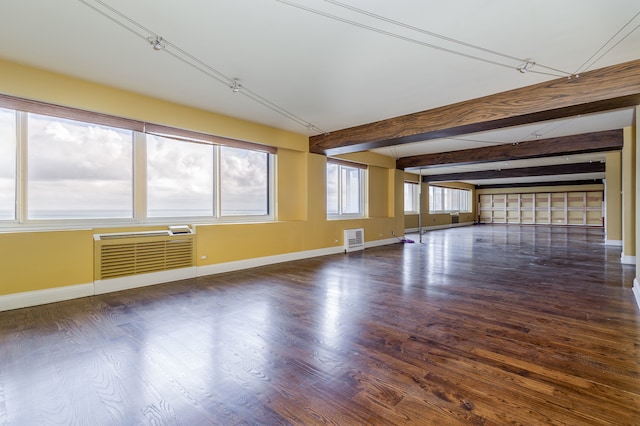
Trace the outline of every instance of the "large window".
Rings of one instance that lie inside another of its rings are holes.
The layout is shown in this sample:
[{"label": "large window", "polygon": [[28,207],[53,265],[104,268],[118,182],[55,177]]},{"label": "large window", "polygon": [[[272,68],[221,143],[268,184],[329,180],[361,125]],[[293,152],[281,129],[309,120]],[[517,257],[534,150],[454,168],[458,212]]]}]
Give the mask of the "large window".
[{"label": "large window", "polygon": [[34,114],[28,114],[27,159],[27,219],[83,219],[106,218],[133,218],[133,132],[130,131]]},{"label": "large window", "polygon": [[404,182],[404,212],[409,214],[414,213],[414,214],[419,212],[419,184],[412,182]]},{"label": "large window", "polygon": [[328,216],[339,217],[360,217],[364,216],[364,181],[365,169],[360,167],[348,165],[327,161],[327,212]]},{"label": "large window", "polygon": [[147,215],[152,218],[165,217],[191,217],[214,216],[214,147],[210,145],[171,139],[170,138],[148,135],[147,140]]},{"label": "large window", "polygon": [[9,110],[0,108],[0,220],[14,220],[16,216],[16,135],[16,112]]},{"label": "large window", "polygon": [[[65,119],[39,111],[36,104],[36,113],[0,108],[0,226],[43,225],[85,223],[95,223],[100,225],[170,221],[188,217],[190,223],[205,223],[218,220],[251,221],[273,219],[273,164],[276,150],[269,147],[176,129],[177,136],[170,134],[171,128],[162,128],[163,134],[143,133],[135,121],[129,130],[119,126],[127,120],[95,114],[96,124],[90,121],[95,116],[86,112],[78,112],[79,119],[63,107],[51,108],[53,112],[62,111]],[[193,139],[184,135],[194,134]]]},{"label": "large window", "polygon": [[430,186],[429,189],[429,213],[466,212],[471,212],[470,208],[471,204],[470,199],[471,195],[471,191],[462,189],[448,188],[444,187]]},{"label": "large window", "polygon": [[220,203],[222,216],[255,215],[267,215],[269,210],[269,159],[267,153],[229,147],[220,147]]}]

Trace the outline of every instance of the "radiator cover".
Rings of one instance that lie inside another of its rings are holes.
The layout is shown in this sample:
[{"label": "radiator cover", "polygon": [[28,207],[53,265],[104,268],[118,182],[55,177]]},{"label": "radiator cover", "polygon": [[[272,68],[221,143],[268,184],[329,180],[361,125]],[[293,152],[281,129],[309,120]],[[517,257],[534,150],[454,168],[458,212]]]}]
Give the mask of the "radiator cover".
[{"label": "radiator cover", "polygon": [[181,234],[175,235],[167,231],[152,231],[145,233],[103,234],[94,236],[95,272],[95,280],[102,280],[190,267],[194,266],[194,234]]}]

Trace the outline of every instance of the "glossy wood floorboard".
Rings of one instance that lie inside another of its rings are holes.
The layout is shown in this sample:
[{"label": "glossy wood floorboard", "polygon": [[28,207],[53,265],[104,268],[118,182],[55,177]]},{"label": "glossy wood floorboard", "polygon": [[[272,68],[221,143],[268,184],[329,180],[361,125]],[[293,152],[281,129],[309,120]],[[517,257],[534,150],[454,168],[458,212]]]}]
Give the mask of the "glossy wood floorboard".
[{"label": "glossy wood floorboard", "polygon": [[634,269],[620,265],[620,249],[604,246],[602,229],[501,226],[484,225],[428,232],[421,243],[396,244],[343,255],[328,256],[0,313],[0,425],[242,425],[246,424],[421,425],[550,425],[640,425],[640,315],[631,290]]}]

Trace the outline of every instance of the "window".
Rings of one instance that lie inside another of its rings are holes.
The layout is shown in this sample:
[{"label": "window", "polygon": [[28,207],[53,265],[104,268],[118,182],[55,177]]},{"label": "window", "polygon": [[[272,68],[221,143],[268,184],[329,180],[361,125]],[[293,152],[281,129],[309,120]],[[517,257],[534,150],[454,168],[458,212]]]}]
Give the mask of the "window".
[{"label": "window", "polygon": [[149,218],[168,217],[201,217],[214,215],[214,146],[210,145],[171,139],[159,136],[147,135],[147,214]]},{"label": "window", "polygon": [[419,184],[412,182],[404,182],[404,213],[419,213]]},{"label": "window", "polygon": [[269,158],[268,153],[229,147],[220,147],[220,203],[222,216],[255,215],[267,215],[269,211]]},{"label": "window", "polygon": [[16,214],[15,208],[16,206],[16,112],[14,111],[0,108],[0,220],[15,220]]},{"label": "window", "polygon": [[220,220],[249,221],[273,219],[274,167],[276,149],[258,144],[161,126],[23,100],[0,95],[0,106],[25,108],[28,112],[0,107],[0,227],[21,226],[95,224],[101,225],[171,221],[181,218],[189,218],[189,223],[207,223]]},{"label": "window", "polygon": [[133,218],[133,131],[34,114],[28,114],[27,167],[27,219],[85,219],[108,218]]},{"label": "window", "polygon": [[470,201],[471,191],[462,189],[449,188],[433,186],[429,186],[429,212],[434,213],[461,212],[470,212]]},{"label": "window", "polygon": [[339,163],[328,161],[327,166],[327,212],[328,216],[341,217],[364,217],[364,179],[365,169],[360,167],[354,167]]}]

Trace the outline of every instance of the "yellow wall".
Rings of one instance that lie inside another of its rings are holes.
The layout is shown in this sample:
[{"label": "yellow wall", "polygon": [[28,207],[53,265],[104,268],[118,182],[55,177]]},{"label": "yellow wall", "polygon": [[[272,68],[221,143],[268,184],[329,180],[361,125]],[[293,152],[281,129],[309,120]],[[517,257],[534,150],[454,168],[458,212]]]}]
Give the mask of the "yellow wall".
[{"label": "yellow wall", "polygon": [[[278,148],[276,171],[276,221],[263,223],[197,225],[196,258],[199,266],[312,250],[343,246],[343,229],[364,227],[366,242],[392,239],[392,233],[401,234],[404,226],[403,201],[403,187],[404,173],[395,169],[395,159],[376,154],[364,153],[342,156],[369,165],[369,218],[348,220],[326,220],[326,160],[324,156],[309,153],[307,136],[201,110],[5,61],[0,61],[0,93],[98,112],[271,145]],[[1,295],[89,283],[93,281],[93,233],[131,231],[160,228],[156,226],[124,226],[116,228],[31,232],[0,232],[0,268],[2,272]]]},{"label": "yellow wall", "polygon": [[636,136],[634,127],[628,127],[623,129],[622,171],[622,189],[623,193],[622,202],[622,223],[623,249],[622,254],[623,258],[629,258],[635,256],[635,230],[636,214],[635,207],[636,155]]},{"label": "yellow wall", "polygon": [[72,231],[6,233],[0,234],[0,268],[2,275],[2,283],[0,287],[0,294],[7,294],[45,289],[55,287],[88,283],[93,281],[93,232],[86,230]]},{"label": "yellow wall", "polygon": [[622,241],[622,176],[621,155],[620,151],[606,153],[606,175],[605,184],[606,188],[605,192],[606,218],[606,241]]}]

